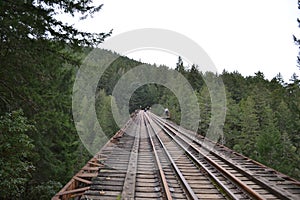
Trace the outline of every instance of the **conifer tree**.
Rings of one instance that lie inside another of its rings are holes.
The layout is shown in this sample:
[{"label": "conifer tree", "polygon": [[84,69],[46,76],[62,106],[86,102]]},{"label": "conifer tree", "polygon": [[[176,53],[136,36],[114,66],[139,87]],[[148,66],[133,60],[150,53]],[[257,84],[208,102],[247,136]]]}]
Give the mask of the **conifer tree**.
[{"label": "conifer tree", "polygon": [[247,156],[251,155],[255,148],[255,138],[257,137],[259,129],[259,123],[255,108],[255,103],[252,97],[249,96],[247,99],[243,100],[240,103],[241,115],[241,132],[237,139],[237,143],[234,147],[234,149],[246,155]]},{"label": "conifer tree", "polygon": [[256,155],[252,155],[252,157],[257,157],[258,162],[259,161],[267,165],[268,166],[275,166],[279,164],[280,164],[281,156],[283,152],[283,145],[281,141],[281,136],[279,131],[277,128],[276,124],[276,120],[273,112],[269,106],[268,106],[264,108],[264,115],[262,123],[258,137],[256,139],[256,150],[257,156]]},{"label": "conifer tree", "polygon": [[183,61],[180,55],[178,58],[178,63],[177,61],[175,70],[181,73],[184,73],[185,71],[184,64],[183,66]]},{"label": "conifer tree", "polygon": [[[0,97],[0,115],[5,117],[6,113],[11,113],[22,108],[25,117],[34,124],[36,131],[27,133],[34,146],[34,150],[38,154],[29,160],[37,168],[31,175],[31,179],[26,179],[26,193],[31,194],[35,191],[41,191],[46,182],[53,181],[53,186],[66,182],[76,172],[77,160],[78,139],[72,119],[71,108],[71,97],[73,80],[78,66],[82,57],[82,46],[95,46],[104,40],[111,33],[101,33],[97,34],[82,32],[60,21],[55,17],[57,13],[64,13],[73,16],[78,16],[84,19],[99,11],[103,5],[96,5],[90,0],[77,0],[73,1],[65,0],[58,1],[46,0],[22,0],[18,1],[9,0],[0,2]],[[20,194],[25,200],[27,195],[20,190]],[[47,200],[52,195],[48,192]],[[0,148],[4,146],[1,142]],[[16,187],[12,183],[11,187]]]}]

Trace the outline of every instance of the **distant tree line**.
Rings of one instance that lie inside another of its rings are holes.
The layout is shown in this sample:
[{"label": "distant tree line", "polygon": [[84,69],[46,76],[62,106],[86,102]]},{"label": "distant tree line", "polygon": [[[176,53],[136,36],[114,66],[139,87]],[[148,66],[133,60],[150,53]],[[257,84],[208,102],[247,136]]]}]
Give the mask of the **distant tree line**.
[{"label": "distant tree line", "polygon": [[[226,122],[222,125],[224,136],[218,141],[244,155],[254,159],[266,165],[298,179],[300,179],[300,115],[300,81],[297,75],[294,73],[288,83],[285,83],[280,73],[271,80],[267,80],[262,72],[258,72],[253,76],[244,77],[236,71],[232,72],[223,71],[221,75],[210,72],[201,73],[198,69],[199,67],[195,65],[188,67],[184,66],[180,57],[175,69],[182,74],[189,82],[195,91],[200,109],[200,119],[198,131],[199,134],[205,135],[212,119],[212,113],[211,92],[208,88],[204,80],[220,80],[224,82],[226,94]],[[156,104],[160,104],[170,110],[173,122],[180,123],[181,116],[181,112],[178,100],[174,94],[166,87],[156,84],[148,84],[137,89],[131,98],[130,103],[130,109],[132,112],[136,109],[142,108]],[[106,95],[111,95],[110,90],[116,84],[119,77],[129,69],[120,63],[123,59],[127,66],[133,66],[137,65],[136,61],[124,58],[120,58],[118,65],[112,65],[108,73],[105,77],[110,77],[110,81],[102,81],[101,89],[106,91]],[[158,68],[163,67],[167,66],[159,66]]]},{"label": "distant tree line", "polygon": [[[0,2],[0,179],[0,199],[48,199],[58,191],[86,162],[90,156],[81,143],[76,131],[72,114],[72,89],[78,69],[83,60],[93,49],[104,59],[114,53],[93,48],[111,34],[110,32],[97,34],[81,32],[66,24],[54,18],[55,12],[63,12],[71,15],[80,14],[83,19],[100,10],[103,5],[93,6],[92,0],[60,1],[43,0],[37,1],[29,0],[23,1],[8,0]],[[244,77],[238,72],[224,72],[220,75],[209,72],[202,73],[196,65],[187,68],[179,58],[175,71],[179,72],[189,81],[195,92],[200,109],[200,119],[198,133],[205,135],[210,124],[212,108],[210,92],[204,80],[221,80],[225,83],[227,110],[226,120],[222,127],[224,131],[224,137],[220,142],[233,149],[295,178],[300,179],[299,167],[300,163],[300,99],[299,78],[294,74],[288,83],[284,82],[280,74],[271,80],[266,80],[262,72],[257,72],[254,76]],[[118,81],[126,72],[142,63],[119,55],[116,60],[109,66],[99,81],[97,90],[95,94],[97,116],[101,125],[108,137],[112,136],[119,128],[113,118],[111,102],[116,101],[112,95],[114,87]],[[181,111],[178,99],[167,87],[153,83],[139,87],[132,96],[129,103],[130,113],[139,108],[158,104],[170,110],[172,118],[176,123],[180,122]],[[89,107],[88,100],[83,98],[81,105]],[[165,66],[157,66],[165,70],[174,71]],[[90,60],[90,64],[97,65],[97,60]]]}]

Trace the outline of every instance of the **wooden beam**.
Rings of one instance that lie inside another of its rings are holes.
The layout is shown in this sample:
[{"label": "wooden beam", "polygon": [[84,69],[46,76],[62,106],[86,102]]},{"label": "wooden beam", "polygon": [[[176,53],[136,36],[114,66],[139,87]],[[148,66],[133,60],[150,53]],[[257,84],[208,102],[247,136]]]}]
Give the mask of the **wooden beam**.
[{"label": "wooden beam", "polygon": [[73,178],[76,180],[90,185],[92,182],[88,180],[84,179],[83,179],[79,177],[74,176]]},{"label": "wooden beam", "polygon": [[105,165],[97,163],[93,162],[88,162],[88,164],[100,167],[103,167]]},{"label": "wooden beam", "polygon": [[93,167],[85,166],[81,169],[83,170],[96,171],[100,170],[99,169],[99,167]]},{"label": "wooden beam", "polygon": [[99,173],[85,173],[81,174],[78,174],[76,175],[77,177],[88,178],[96,177],[98,174]]},{"label": "wooden beam", "polygon": [[90,187],[82,187],[84,188],[80,188],[66,191],[57,193],[56,197],[57,196],[59,196],[75,193],[82,192],[90,189]]}]

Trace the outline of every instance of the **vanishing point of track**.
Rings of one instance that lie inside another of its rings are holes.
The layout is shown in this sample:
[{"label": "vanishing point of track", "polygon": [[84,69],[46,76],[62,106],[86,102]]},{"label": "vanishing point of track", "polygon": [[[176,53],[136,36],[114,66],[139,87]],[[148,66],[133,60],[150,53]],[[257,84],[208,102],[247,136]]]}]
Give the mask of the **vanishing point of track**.
[{"label": "vanishing point of track", "polygon": [[129,121],[124,129],[119,131],[101,150],[74,178],[78,182],[71,181],[52,199],[67,199],[71,198],[82,199],[196,199],[300,199],[300,182],[239,154],[225,147],[193,133],[149,112],[140,111],[134,118]]}]

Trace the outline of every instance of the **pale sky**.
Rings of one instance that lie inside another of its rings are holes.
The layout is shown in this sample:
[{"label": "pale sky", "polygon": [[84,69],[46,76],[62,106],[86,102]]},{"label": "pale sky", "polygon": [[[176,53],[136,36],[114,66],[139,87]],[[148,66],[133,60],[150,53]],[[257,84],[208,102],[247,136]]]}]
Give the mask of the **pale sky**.
[{"label": "pale sky", "polygon": [[[300,70],[295,66],[297,65],[296,58],[298,54],[298,48],[293,41],[293,34],[300,37],[300,29],[298,28],[297,17],[300,17],[300,10],[297,9],[297,0],[204,0],[153,0],[149,1],[141,0],[95,0],[95,3],[104,3],[103,9],[92,18],[82,21],[75,19],[68,19],[69,23],[82,30],[93,32],[107,32],[111,29],[114,29],[112,37],[119,34],[136,29],[145,28],[159,28],[166,29],[177,32],[184,35],[194,41],[203,48],[213,61],[220,74],[224,68],[230,72],[236,70],[245,76],[252,75],[259,70],[263,72],[268,79],[275,77],[280,71],[286,82],[294,72],[300,75]],[[170,67],[175,67],[177,60],[177,56],[171,55],[166,55],[166,52],[142,51],[128,56],[147,63],[165,64]]]}]

